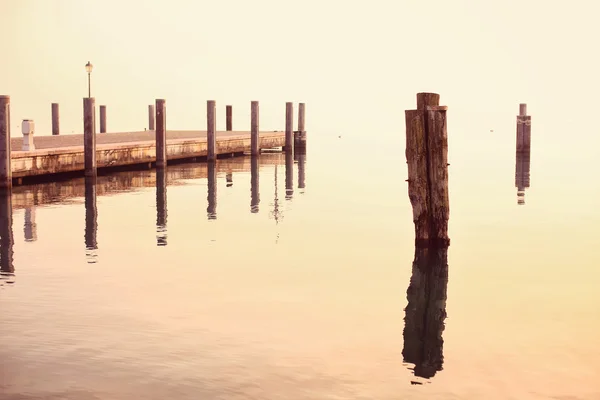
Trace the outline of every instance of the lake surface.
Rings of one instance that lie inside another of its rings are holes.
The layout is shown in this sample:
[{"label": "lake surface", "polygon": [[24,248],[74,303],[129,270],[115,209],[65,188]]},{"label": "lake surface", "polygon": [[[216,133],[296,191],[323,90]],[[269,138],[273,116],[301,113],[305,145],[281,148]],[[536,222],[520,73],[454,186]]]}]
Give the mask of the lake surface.
[{"label": "lake surface", "polygon": [[[564,140],[565,127],[580,129],[545,114],[534,119],[529,182],[521,205],[517,197],[514,115],[454,115],[449,110],[450,238],[446,264],[427,274],[412,266],[415,255],[412,213],[407,193],[403,125],[386,132],[309,132],[307,155],[286,159],[285,154],[263,154],[257,165],[248,158],[221,159],[213,169],[202,163],[169,166],[164,175],[152,170],[115,173],[86,184],[85,179],[13,188],[12,198],[0,200],[2,276],[0,280],[0,399],[5,400],[56,399],[545,399],[600,399],[600,292],[599,186],[594,148]],[[426,314],[430,320],[426,334],[418,326]]]}]

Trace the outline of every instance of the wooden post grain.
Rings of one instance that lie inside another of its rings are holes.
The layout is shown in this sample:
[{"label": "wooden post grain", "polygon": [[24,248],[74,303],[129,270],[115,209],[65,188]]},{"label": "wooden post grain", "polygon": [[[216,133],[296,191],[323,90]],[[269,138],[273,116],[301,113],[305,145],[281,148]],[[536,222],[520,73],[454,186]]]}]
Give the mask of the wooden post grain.
[{"label": "wooden post grain", "polygon": [[155,130],[155,107],[154,105],[150,105],[148,106],[149,126],[148,130]]},{"label": "wooden post grain", "polygon": [[252,101],[251,104],[251,155],[256,156],[260,154],[260,149],[259,126],[259,101]]},{"label": "wooden post grain", "polygon": [[226,131],[232,131],[232,107],[231,105],[227,105],[226,108]]},{"label": "wooden post grain", "polygon": [[208,100],[207,103],[207,161],[215,161],[217,156],[216,151],[216,102],[213,100]]},{"label": "wooden post grain", "polygon": [[97,175],[96,152],[96,142],[95,119],[95,98],[88,97],[83,99],[84,109],[84,172],[86,177],[94,177]]},{"label": "wooden post grain", "polygon": [[285,148],[286,152],[293,152],[294,144],[293,121],[293,102],[286,102],[286,114],[285,137]]},{"label": "wooden post grain", "polygon": [[106,117],[107,119],[106,110],[106,105],[101,105],[99,106],[100,120],[100,133],[106,133],[106,128],[107,124]]},{"label": "wooden post grain", "polygon": [[60,133],[59,109],[59,104],[57,103],[52,103],[51,107],[52,123],[52,135],[59,135]]},{"label": "wooden post grain", "polygon": [[12,186],[11,146],[10,112],[10,96],[1,95],[0,98],[0,188],[11,188]]},{"label": "wooden post grain", "polygon": [[413,210],[413,219],[415,226],[415,242],[418,246],[435,244],[448,245],[449,241],[447,229],[449,216],[448,178],[446,113],[447,107],[439,105],[439,95],[432,93],[418,93],[417,98],[418,110],[406,110],[406,155],[408,167],[408,191]]},{"label": "wooden post grain", "polygon": [[155,103],[156,105],[155,121],[156,121],[155,133],[156,147],[156,168],[162,168],[167,165],[167,153],[166,130],[166,101],[163,99],[156,99]]}]

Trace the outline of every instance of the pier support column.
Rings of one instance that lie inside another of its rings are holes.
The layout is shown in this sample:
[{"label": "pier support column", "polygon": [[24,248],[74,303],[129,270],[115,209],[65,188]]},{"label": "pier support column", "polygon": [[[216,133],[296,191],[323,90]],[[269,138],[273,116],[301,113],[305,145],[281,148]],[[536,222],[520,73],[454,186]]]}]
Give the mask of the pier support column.
[{"label": "pier support column", "polygon": [[106,133],[106,117],[107,119],[106,112],[106,105],[101,105],[99,106],[100,118],[100,133]]},{"label": "pier support column", "polygon": [[215,161],[216,159],[216,102],[213,100],[208,100],[207,103],[207,161]]},{"label": "pier support column", "polygon": [[156,128],[155,132],[156,148],[156,168],[162,168],[167,165],[166,132],[166,103],[164,99],[156,99]]},{"label": "pier support column", "polygon": [[52,135],[59,135],[60,133],[59,112],[59,104],[57,103],[52,103],[51,107],[52,121]]},{"label": "pier support column", "polygon": [[251,155],[256,156],[260,154],[260,149],[259,126],[259,101],[252,101],[251,104]]},{"label": "pier support column", "polygon": [[0,95],[0,188],[12,188],[12,183],[11,151],[10,113],[10,96]]},{"label": "pier support column", "polygon": [[232,107],[231,105],[227,105],[226,108],[226,131],[232,131]]},{"label": "pier support column", "polygon": [[155,130],[155,107],[154,105],[150,105],[148,106],[149,120],[149,130]]},{"label": "pier support column", "polygon": [[94,177],[97,175],[96,152],[96,142],[95,119],[95,98],[88,97],[83,99],[84,111],[84,160],[85,176],[90,177]]},{"label": "pier support column", "polygon": [[286,117],[285,140],[285,152],[293,152],[294,137],[293,134],[293,102],[286,102]]}]

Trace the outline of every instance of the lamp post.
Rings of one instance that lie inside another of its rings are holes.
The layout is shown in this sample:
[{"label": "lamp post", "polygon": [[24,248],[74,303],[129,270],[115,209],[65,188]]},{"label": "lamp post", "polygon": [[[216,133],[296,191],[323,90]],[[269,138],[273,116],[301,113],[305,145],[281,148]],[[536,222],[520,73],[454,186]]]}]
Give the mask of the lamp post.
[{"label": "lamp post", "polygon": [[93,69],[93,65],[88,61],[85,67],[88,74],[88,98],[91,98],[91,73]]}]

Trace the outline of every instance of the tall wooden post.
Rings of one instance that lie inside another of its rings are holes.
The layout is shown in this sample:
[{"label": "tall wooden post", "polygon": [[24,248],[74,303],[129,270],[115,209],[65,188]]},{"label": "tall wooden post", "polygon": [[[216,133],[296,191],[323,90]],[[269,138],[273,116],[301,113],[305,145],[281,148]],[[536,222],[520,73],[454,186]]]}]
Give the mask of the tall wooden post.
[{"label": "tall wooden post", "polygon": [[212,161],[207,163],[207,178],[208,188],[207,198],[208,202],[207,211],[207,216],[208,220],[213,220],[217,218],[216,210],[217,204],[217,177],[216,162]]},{"label": "tall wooden post", "polygon": [[251,157],[251,213],[258,213],[259,211],[260,196],[259,191],[259,158],[255,157]]},{"label": "tall wooden post", "polygon": [[97,208],[97,195],[96,176],[86,176],[85,181],[85,235],[86,257],[88,263],[97,263],[97,256],[96,251],[98,247],[97,244],[97,229],[98,225],[97,220],[98,215]]},{"label": "tall wooden post", "polygon": [[251,155],[256,156],[260,154],[260,149],[259,126],[259,101],[252,101],[251,104]]},{"label": "tall wooden post", "polygon": [[285,148],[286,152],[293,152],[294,139],[293,128],[293,102],[286,102],[286,117],[285,144]]},{"label": "tall wooden post", "polygon": [[106,110],[106,105],[100,105],[99,109],[100,113],[100,133],[106,133],[106,122],[107,124],[106,117],[107,119]]},{"label": "tall wooden post", "polygon": [[166,101],[163,99],[156,99],[156,127],[155,131],[156,149],[156,167],[161,168],[165,167],[167,164],[167,153],[166,130]]},{"label": "tall wooden post", "polygon": [[11,280],[14,273],[13,254],[14,237],[13,234],[13,221],[12,198],[12,190],[9,186],[8,188],[0,188],[0,279]]},{"label": "tall wooden post", "polygon": [[57,103],[52,103],[51,107],[52,121],[52,135],[59,135],[60,133],[59,109],[59,104]]},{"label": "tall wooden post", "polygon": [[413,219],[415,226],[415,242],[417,246],[430,245],[449,245],[448,231],[449,205],[448,187],[447,138],[446,113],[447,107],[439,105],[439,95],[432,93],[417,93],[417,110],[406,110],[406,156],[408,167],[408,191],[413,210]]},{"label": "tall wooden post", "polygon": [[207,103],[207,161],[216,161],[216,102],[213,100],[208,100]]},{"label": "tall wooden post", "polygon": [[155,107],[154,105],[150,105],[148,106],[149,126],[148,130],[155,130]]},{"label": "tall wooden post", "polygon": [[298,110],[298,132],[302,133],[305,132],[305,103],[299,103]]},{"label": "tall wooden post", "polygon": [[226,108],[226,131],[232,131],[232,107],[231,105],[227,105]]},{"label": "tall wooden post", "polygon": [[517,117],[517,130],[516,134],[517,138],[517,152],[525,152],[529,151],[531,143],[531,116],[527,115],[527,104],[520,104],[519,111],[520,111]]},{"label": "tall wooden post", "polygon": [[88,97],[83,99],[84,109],[84,160],[85,176],[90,177],[94,177],[97,175],[96,152],[96,142],[95,119],[95,98]]},{"label": "tall wooden post", "polygon": [[11,140],[10,117],[10,96],[2,95],[0,97],[0,188],[12,188],[12,183],[11,151]]},{"label": "tall wooden post", "polygon": [[156,234],[157,246],[167,246],[167,168],[157,168],[156,173],[156,207],[157,211],[156,230]]}]

